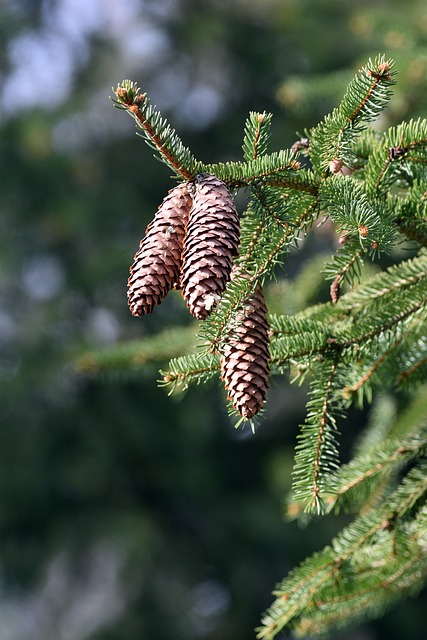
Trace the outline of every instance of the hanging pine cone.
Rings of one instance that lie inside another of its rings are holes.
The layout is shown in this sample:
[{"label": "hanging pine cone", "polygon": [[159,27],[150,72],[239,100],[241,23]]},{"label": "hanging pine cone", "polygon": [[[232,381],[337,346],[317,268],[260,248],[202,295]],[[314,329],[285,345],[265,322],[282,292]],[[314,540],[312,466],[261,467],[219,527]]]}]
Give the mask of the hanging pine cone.
[{"label": "hanging pine cone", "polygon": [[223,347],[220,360],[222,378],[228,393],[228,398],[240,415],[246,419],[251,419],[261,410],[266,399],[269,385],[269,342],[267,312],[262,288],[260,283],[246,302],[244,310],[236,315],[235,326],[230,333]]},{"label": "hanging pine cone", "polygon": [[181,284],[183,295],[193,316],[198,319],[206,318],[222,295],[230,278],[233,256],[237,254],[240,234],[239,218],[232,198],[225,184],[213,175],[200,174],[196,180],[194,201],[190,212],[186,238],[184,244]]},{"label": "hanging pine cone", "polygon": [[183,183],[171,189],[159,207],[154,218],[147,228],[145,236],[141,241],[130,270],[130,276],[128,280],[128,302],[131,313],[135,316],[141,316],[151,313],[155,305],[160,304],[169,291],[179,282],[183,243],[190,209],[192,204],[193,186],[188,183]]}]

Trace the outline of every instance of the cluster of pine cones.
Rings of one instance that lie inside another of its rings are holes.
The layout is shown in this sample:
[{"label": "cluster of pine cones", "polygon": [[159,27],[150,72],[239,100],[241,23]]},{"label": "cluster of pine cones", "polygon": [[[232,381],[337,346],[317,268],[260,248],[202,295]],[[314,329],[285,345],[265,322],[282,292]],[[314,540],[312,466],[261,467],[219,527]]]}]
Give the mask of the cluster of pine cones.
[{"label": "cluster of pine cones", "polygon": [[[135,316],[142,316],[152,312],[154,306],[160,304],[170,290],[174,288],[182,290],[182,294],[191,313],[197,319],[205,319],[220,300],[229,280],[236,276],[239,271],[233,265],[233,257],[237,255],[240,236],[239,218],[232,197],[225,184],[213,175],[200,173],[194,181],[182,183],[171,189],[159,207],[142,240],[131,267],[128,283],[128,302],[131,313]],[[242,417],[250,420],[260,411],[266,399],[269,379],[269,346],[267,312],[262,289],[259,284],[235,319],[234,326],[226,338],[221,354],[221,372],[229,398]]]}]

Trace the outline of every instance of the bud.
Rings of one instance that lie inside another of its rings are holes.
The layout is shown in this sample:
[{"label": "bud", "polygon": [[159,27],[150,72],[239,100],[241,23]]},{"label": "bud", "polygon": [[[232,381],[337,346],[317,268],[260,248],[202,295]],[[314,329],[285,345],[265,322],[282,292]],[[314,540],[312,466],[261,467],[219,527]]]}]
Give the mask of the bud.
[{"label": "bud", "polygon": [[340,172],[343,166],[343,161],[339,158],[335,158],[331,160],[329,165],[329,169],[332,174],[336,174]]},{"label": "bud", "polygon": [[364,239],[366,239],[367,238],[369,234],[369,230],[368,226],[364,225],[361,225],[358,229],[360,237]]},{"label": "bud", "polygon": [[330,287],[330,294],[332,303],[335,304],[337,303],[340,297],[341,284],[342,276],[338,274],[334,279]]}]

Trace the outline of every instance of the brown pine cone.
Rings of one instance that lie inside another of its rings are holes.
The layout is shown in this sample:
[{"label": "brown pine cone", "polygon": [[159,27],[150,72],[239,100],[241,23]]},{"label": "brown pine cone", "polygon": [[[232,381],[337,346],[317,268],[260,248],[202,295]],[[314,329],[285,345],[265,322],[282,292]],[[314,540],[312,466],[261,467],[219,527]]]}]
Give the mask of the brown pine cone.
[{"label": "brown pine cone", "polygon": [[240,235],[239,218],[232,197],[225,184],[213,175],[201,173],[196,180],[194,201],[190,213],[186,237],[184,243],[183,260],[181,272],[181,284],[183,296],[193,316],[198,319],[206,318],[220,298],[230,278],[233,256],[237,254]]},{"label": "brown pine cone", "polygon": [[141,242],[130,270],[130,276],[128,280],[128,302],[131,313],[135,316],[141,316],[151,313],[155,305],[160,304],[169,291],[178,283],[181,265],[183,243],[190,209],[192,204],[193,186],[188,183],[182,183],[171,189],[159,207],[152,222],[147,226],[146,233]]},{"label": "brown pine cone", "polygon": [[266,399],[269,386],[269,342],[267,312],[262,288],[260,283],[246,302],[244,310],[236,315],[234,328],[230,332],[223,347],[220,360],[222,378],[228,393],[228,398],[242,417],[249,420],[255,416],[262,408]]}]

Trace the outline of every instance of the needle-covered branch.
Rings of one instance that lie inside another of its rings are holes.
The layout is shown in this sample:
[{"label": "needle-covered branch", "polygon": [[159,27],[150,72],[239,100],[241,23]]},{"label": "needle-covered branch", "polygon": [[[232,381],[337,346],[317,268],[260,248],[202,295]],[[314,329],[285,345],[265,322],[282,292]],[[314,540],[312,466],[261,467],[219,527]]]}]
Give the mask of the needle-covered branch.
[{"label": "needle-covered branch", "polygon": [[164,162],[181,178],[187,180],[192,179],[200,169],[201,163],[196,160],[188,148],[184,146],[176,132],[156,108],[151,103],[146,93],[142,93],[137,84],[126,79],[115,91],[118,106],[125,109],[135,120],[139,130],[147,142],[157,153]]},{"label": "needle-covered branch", "polygon": [[[405,121],[382,131],[370,125],[389,105],[396,74],[393,61],[379,55],[362,67],[351,81],[339,105],[319,123],[287,149],[272,138],[272,114],[251,112],[244,125],[241,159],[201,163],[134,82],[124,81],[116,90],[117,106],[132,115],[142,136],[180,181],[159,207],[142,240],[129,276],[129,307],[136,317],[151,313],[173,289],[182,291],[184,302],[199,324],[167,337],[163,335],[83,356],[77,366],[91,374],[107,371],[141,372],[143,363],[170,360],[159,383],[176,392],[221,376],[232,408],[240,417],[238,424],[254,426],[256,415],[268,415],[269,375],[291,375],[292,381],[307,384],[306,416],[297,440],[289,516],[306,518],[344,508],[356,512],[355,520],[322,551],[307,559],[278,586],[274,603],[265,616],[257,638],[271,640],[284,628],[312,638],[369,616],[377,616],[401,596],[417,592],[426,576],[426,449],[427,315],[427,119]],[[315,272],[310,295],[300,296],[301,280],[283,275],[294,272],[293,253],[319,222],[329,229],[332,250]],[[349,463],[340,465],[338,440],[349,407],[375,402],[368,429]],[[385,410],[387,394],[396,399],[392,415]],[[271,302],[276,313],[266,312]]]}]

